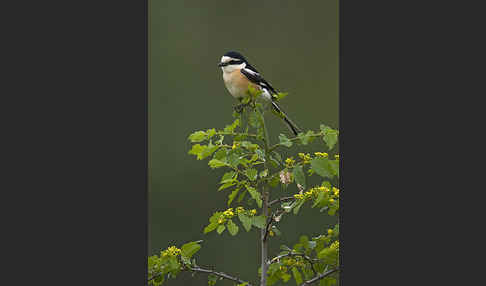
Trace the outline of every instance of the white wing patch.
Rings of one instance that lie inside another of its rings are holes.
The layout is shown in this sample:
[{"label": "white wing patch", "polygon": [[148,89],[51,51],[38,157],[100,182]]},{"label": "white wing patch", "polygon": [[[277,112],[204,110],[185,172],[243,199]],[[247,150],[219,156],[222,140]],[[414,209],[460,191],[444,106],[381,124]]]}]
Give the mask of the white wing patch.
[{"label": "white wing patch", "polygon": [[249,69],[245,68],[244,69],[245,71],[251,74],[256,76],[260,76],[260,74]]}]

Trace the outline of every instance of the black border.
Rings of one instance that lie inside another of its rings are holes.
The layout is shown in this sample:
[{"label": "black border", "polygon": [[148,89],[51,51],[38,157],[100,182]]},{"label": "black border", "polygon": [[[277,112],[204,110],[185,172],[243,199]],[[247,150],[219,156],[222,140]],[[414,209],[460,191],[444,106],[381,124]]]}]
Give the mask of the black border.
[{"label": "black border", "polygon": [[[4,188],[5,204],[13,207],[5,216],[7,223],[2,230],[8,247],[5,257],[12,262],[2,278],[13,278],[14,284],[44,282],[52,284],[145,285],[147,246],[147,0],[124,2],[43,3],[21,4],[8,10],[17,31],[9,30],[2,41],[9,50],[3,54],[12,61],[5,64],[4,86],[13,90],[3,94],[13,103],[6,105],[11,113],[2,137],[8,143],[4,181],[11,184]],[[438,106],[446,110],[444,98],[457,97],[458,86],[471,87],[471,82],[451,72],[454,57],[471,53],[471,45],[454,46],[454,31],[466,32],[474,27],[460,27],[455,7],[428,5],[424,2],[356,1],[341,0],[339,5],[340,17],[340,139],[341,161],[341,285],[357,285],[361,284],[388,285],[407,281],[414,284],[424,284],[422,274],[452,261],[430,250],[430,246],[459,236],[446,231],[463,227],[461,223],[442,226],[451,217],[437,216],[438,211],[460,215],[455,203],[453,211],[436,202],[447,197],[458,198],[450,192],[450,172],[439,154],[427,161],[426,155],[435,150],[451,153],[442,146],[453,130],[447,130],[450,122],[438,118]],[[434,285],[441,279],[451,280],[450,275],[434,275]],[[428,182],[435,169],[443,176],[434,176],[433,186]],[[441,142],[426,145],[435,136],[440,136]],[[450,15],[454,15],[454,30],[450,25]],[[453,243],[440,249],[448,251]],[[455,119],[460,116],[454,108]]]}]

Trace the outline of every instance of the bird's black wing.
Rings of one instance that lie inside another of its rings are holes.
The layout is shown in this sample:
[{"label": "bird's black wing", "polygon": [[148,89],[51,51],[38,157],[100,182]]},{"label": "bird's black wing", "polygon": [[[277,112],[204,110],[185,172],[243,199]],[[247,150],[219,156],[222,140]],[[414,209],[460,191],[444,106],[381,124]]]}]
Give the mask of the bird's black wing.
[{"label": "bird's black wing", "polygon": [[241,73],[252,82],[258,85],[262,88],[268,90],[270,94],[277,94],[276,90],[260,75],[257,70],[250,65],[248,63],[245,68],[241,69]]}]

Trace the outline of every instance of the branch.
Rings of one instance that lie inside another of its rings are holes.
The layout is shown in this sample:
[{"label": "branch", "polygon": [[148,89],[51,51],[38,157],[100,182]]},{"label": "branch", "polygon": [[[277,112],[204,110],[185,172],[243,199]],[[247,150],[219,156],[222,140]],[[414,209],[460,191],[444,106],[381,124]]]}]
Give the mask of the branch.
[{"label": "branch", "polygon": [[311,266],[312,272],[313,270],[314,275],[317,275],[317,272],[314,267],[314,263],[315,261],[319,261],[319,259],[313,259],[310,257],[305,255],[305,254],[293,252],[294,251],[290,250],[289,253],[277,256],[270,261],[270,263],[271,263],[276,260],[279,261],[281,258],[289,256],[299,256],[305,259]]},{"label": "branch", "polygon": [[275,217],[276,217],[285,212],[282,210],[277,210],[271,214],[268,221],[267,222],[265,229],[265,234],[263,240],[264,241],[266,241],[269,231],[271,224],[272,226],[273,221],[275,221]]},{"label": "branch", "polygon": [[338,271],[337,267],[336,269],[328,270],[330,271],[325,272],[322,274],[304,282],[299,286],[302,286],[309,285],[324,278],[337,271]]},{"label": "branch", "polygon": [[283,198],[276,199],[270,202],[269,203],[269,207],[276,203],[278,203],[288,201],[295,200],[295,198],[293,197],[281,197]]},{"label": "branch", "polygon": [[234,277],[227,274],[221,272],[217,272],[212,270],[206,269],[204,269],[200,267],[197,267],[193,268],[189,268],[189,270],[193,271],[198,272],[216,275],[217,276],[240,283],[247,283],[248,286],[252,286],[249,282],[241,280],[240,278]]},{"label": "branch", "polygon": [[[278,143],[274,145],[269,148],[269,152],[273,151],[274,150],[280,146],[284,146],[283,144],[279,143]],[[310,137],[319,137],[324,135],[324,133],[323,132],[319,132],[319,133],[311,135],[308,136]],[[299,137],[292,137],[294,138],[290,138],[289,141],[295,141],[301,138]]]},{"label": "branch", "polygon": [[[203,273],[216,275],[216,276],[220,277],[240,283],[247,283],[247,286],[252,286],[249,282],[241,280],[240,278],[234,277],[227,274],[221,272],[217,272],[213,270],[205,269],[198,266],[197,266],[193,268],[189,267],[185,270],[187,271],[191,271]],[[161,273],[157,274],[148,279],[148,281],[152,280],[156,278],[162,274],[159,274]]]}]

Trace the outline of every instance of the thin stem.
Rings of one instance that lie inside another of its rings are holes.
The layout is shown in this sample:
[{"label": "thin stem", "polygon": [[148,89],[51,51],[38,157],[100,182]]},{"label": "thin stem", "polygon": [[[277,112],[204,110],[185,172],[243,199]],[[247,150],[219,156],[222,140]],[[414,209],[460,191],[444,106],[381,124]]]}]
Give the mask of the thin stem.
[{"label": "thin stem", "polygon": [[[283,144],[279,143],[275,144],[273,146],[269,147],[269,150],[270,152],[274,150],[280,146],[284,146]],[[324,133],[322,132],[312,135],[309,135],[309,137],[319,137],[324,135]],[[300,137],[293,137],[295,138],[290,138],[289,141],[296,141],[300,139]]]},{"label": "thin stem", "polygon": [[[247,283],[247,286],[252,286],[252,284],[237,277],[234,277],[224,273],[215,271],[214,270],[206,269],[197,266],[193,268],[189,267],[185,270],[192,271],[201,273],[212,274],[235,282],[242,283]],[[155,279],[162,274],[157,274],[148,279],[148,281]]]},{"label": "thin stem", "polygon": [[276,199],[270,202],[269,201],[269,206],[272,206],[274,204],[287,201],[295,200],[295,198],[293,197],[281,197],[283,198]]},{"label": "thin stem", "polygon": [[309,285],[322,279],[339,270],[336,268],[323,273],[322,274],[304,282],[299,286],[302,286]]},{"label": "thin stem", "polygon": [[314,275],[317,275],[317,272],[314,267],[314,262],[316,262],[320,260],[318,259],[312,259],[311,257],[307,256],[304,254],[291,251],[290,252],[286,254],[280,255],[272,259],[270,262],[271,263],[275,261],[279,261],[282,258],[290,256],[299,256],[305,259],[311,266],[312,272],[313,270]]},{"label": "thin stem", "polygon": [[[261,231],[261,269],[262,271],[260,285],[265,286],[267,285],[267,278],[268,262],[267,264],[268,256],[268,241],[266,238],[267,232],[267,228],[263,228]],[[264,138],[265,160],[264,167],[268,169],[270,167],[268,166],[269,146],[270,144],[268,131],[266,127],[264,117],[260,110],[256,106],[255,111],[259,113],[260,117],[260,122],[263,129],[264,134]],[[263,202],[262,206],[263,210],[263,215],[268,218],[269,216],[269,197],[270,197],[269,193],[266,189],[265,183],[262,187],[262,192]]]},{"label": "thin stem", "polygon": [[231,280],[235,282],[242,283],[247,283],[248,286],[252,286],[249,282],[241,280],[240,278],[234,277],[224,273],[220,272],[212,271],[214,270],[205,269],[198,267],[194,267],[196,268],[190,268],[191,271],[199,272],[203,273],[212,274],[226,279]]}]

